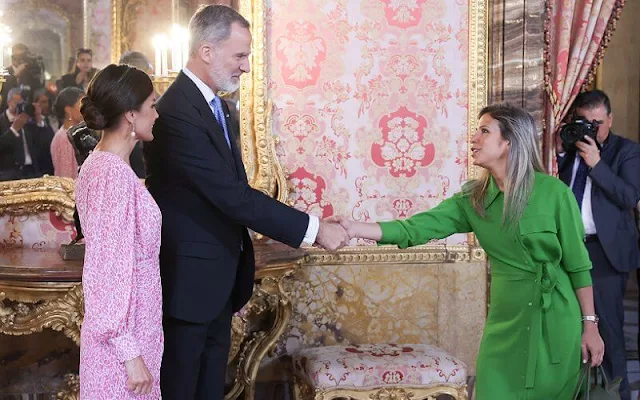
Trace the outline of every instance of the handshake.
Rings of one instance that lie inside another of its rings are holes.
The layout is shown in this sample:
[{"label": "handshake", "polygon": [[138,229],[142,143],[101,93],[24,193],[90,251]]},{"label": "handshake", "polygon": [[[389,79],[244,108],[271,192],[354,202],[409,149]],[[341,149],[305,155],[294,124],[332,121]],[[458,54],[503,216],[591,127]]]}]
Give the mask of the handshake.
[{"label": "handshake", "polygon": [[354,237],[352,230],[352,222],[344,217],[332,217],[320,222],[319,228],[315,243],[325,249],[332,252],[336,251],[347,245],[350,240]]}]

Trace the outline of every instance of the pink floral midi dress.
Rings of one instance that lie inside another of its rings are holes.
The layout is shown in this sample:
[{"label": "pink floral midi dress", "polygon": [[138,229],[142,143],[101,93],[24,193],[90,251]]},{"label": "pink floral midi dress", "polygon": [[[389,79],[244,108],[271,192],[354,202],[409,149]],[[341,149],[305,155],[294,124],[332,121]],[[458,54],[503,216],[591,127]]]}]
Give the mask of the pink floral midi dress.
[{"label": "pink floral midi dress", "polygon": [[[159,377],[163,348],[161,285],[159,271],[159,253],[161,237],[161,214],[154,200],[127,163],[114,153],[94,151],[83,164],[76,183],[76,204],[85,238],[86,248],[82,280],[85,305],[85,313],[81,331],[80,362],[80,398],[88,400],[117,399],[160,399]],[[152,392],[147,395],[136,395],[126,388],[127,377],[124,362],[138,356],[142,357],[154,380]]]}]

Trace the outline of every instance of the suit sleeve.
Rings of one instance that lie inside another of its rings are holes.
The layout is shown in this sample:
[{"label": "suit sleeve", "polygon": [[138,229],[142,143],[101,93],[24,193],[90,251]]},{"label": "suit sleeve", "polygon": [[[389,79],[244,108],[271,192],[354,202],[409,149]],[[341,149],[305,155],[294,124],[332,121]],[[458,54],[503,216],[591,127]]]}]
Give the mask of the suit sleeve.
[{"label": "suit sleeve", "polygon": [[167,145],[169,149],[167,156],[168,168],[175,173],[195,191],[228,216],[244,226],[293,247],[299,247],[302,242],[309,223],[309,216],[283,204],[261,192],[250,187],[248,183],[235,179],[231,167],[225,162],[212,143],[205,128],[197,126],[190,122],[195,117],[174,111],[162,113],[154,127],[166,134]]},{"label": "suit sleeve", "polygon": [[19,144],[20,138],[15,135],[11,129],[7,129],[5,132],[0,135],[0,152],[5,152]]},{"label": "suit sleeve", "polygon": [[590,176],[592,180],[605,194],[609,199],[619,207],[625,209],[635,208],[640,196],[640,146],[634,143],[626,144],[622,149],[621,162],[617,176],[606,163],[600,160],[590,172]]},{"label": "suit sleeve", "polygon": [[402,248],[424,244],[433,239],[439,239],[447,237],[455,233],[466,233],[472,230],[461,204],[466,198],[461,194],[457,194],[450,198],[445,200],[431,210],[417,214],[405,220],[399,220],[380,223],[382,231],[382,238],[378,244],[395,244]]},{"label": "suit sleeve", "polygon": [[561,248],[562,253],[561,260],[561,265],[567,273],[574,289],[593,285],[590,272],[592,265],[591,261],[584,243],[584,228],[581,215],[574,195],[567,187],[560,200],[559,205],[556,210],[556,221],[558,229],[557,235]]}]

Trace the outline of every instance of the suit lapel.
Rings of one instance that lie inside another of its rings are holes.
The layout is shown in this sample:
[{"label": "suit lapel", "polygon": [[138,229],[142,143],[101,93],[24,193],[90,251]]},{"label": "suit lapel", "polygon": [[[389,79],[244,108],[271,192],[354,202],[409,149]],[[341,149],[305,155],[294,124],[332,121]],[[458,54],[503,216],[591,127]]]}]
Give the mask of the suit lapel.
[{"label": "suit lapel", "polygon": [[200,91],[192,80],[183,73],[181,71],[176,79],[176,83],[183,91],[188,99],[191,99],[192,103],[198,110],[205,123],[208,128],[207,132],[209,135],[217,151],[222,157],[232,168],[236,173],[236,166],[233,156],[225,139],[222,128],[215,118],[213,112]]}]

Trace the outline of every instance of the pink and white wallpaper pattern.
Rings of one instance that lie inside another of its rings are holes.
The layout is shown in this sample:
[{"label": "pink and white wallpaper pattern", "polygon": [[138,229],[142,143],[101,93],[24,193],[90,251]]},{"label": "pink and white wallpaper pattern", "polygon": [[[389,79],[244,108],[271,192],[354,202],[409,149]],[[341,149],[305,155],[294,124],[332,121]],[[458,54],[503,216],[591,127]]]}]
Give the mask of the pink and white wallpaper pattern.
[{"label": "pink and white wallpaper pattern", "polygon": [[[467,175],[468,50],[468,0],[269,0],[267,15],[269,82],[269,94],[274,102],[274,131],[280,137],[279,156],[289,174],[292,200],[296,208],[324,218],[340,214],[363,222],[404,218],[433,207],[459,190]],[[446,240],[447,245],[466,243],[466,235],[456,235]]]}]

